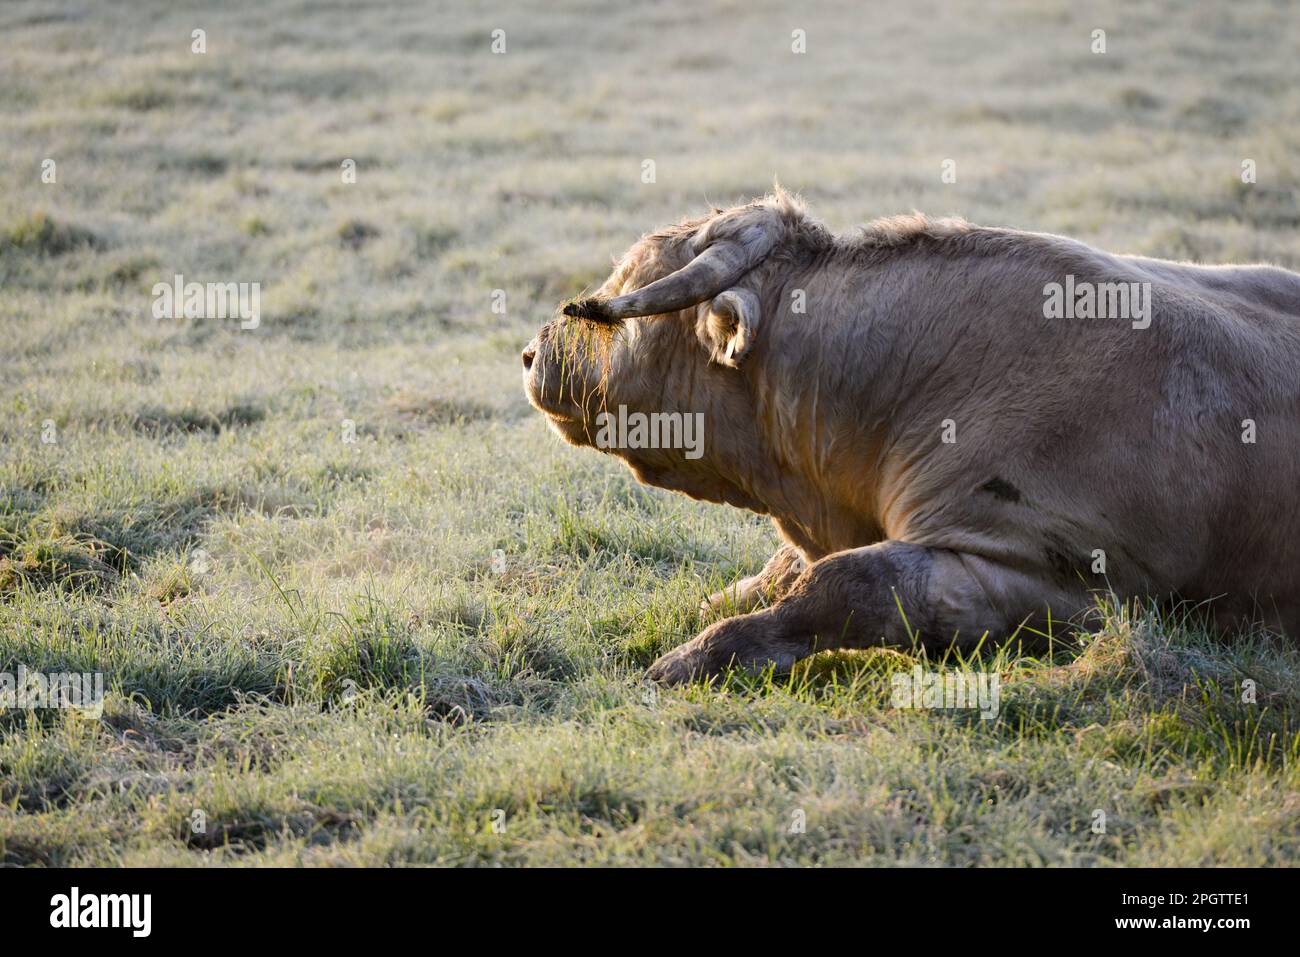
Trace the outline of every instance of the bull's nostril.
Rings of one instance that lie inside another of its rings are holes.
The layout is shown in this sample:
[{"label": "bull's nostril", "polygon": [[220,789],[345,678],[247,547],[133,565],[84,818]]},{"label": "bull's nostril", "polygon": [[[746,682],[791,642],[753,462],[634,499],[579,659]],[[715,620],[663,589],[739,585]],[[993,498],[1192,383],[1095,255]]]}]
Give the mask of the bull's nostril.
[{"label": "bull's nostril", "polygon": [[535,352],[530,349],[526,349],[522,354],[522,361],[525,370],[530,370],[535,358]]}]

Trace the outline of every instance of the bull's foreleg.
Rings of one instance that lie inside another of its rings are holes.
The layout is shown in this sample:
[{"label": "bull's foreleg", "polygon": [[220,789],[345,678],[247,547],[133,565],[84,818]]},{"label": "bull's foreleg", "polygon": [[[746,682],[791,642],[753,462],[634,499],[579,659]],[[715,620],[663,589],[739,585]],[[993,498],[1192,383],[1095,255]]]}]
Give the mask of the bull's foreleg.
[{"label": "bull's foreleg", "polygon": [[709,596],[701,603],[701,614],[708,615],[723,613],[733,614],[753,611],[765,602],[772,603],[783,597],[807,566],[801,553],[791,544],[783,544],[772,556],[761,571]]},{"label": "bull's foreleg", "polygon": [[986,635],[996,638],[1008,635],[1057,591],[1048,583],[977,557],[890,540],[873,546],[833,554],[811,564],[772,608],[718,621],[692,640],[662,656],[648,671],[652,679],[671,684],[714,675],[731,666],[755,672],[771,664],[784,671],[800,658],[822,650],[885,645],[911,647],[914,641],[935,651],[952,644],[973,645]]}]

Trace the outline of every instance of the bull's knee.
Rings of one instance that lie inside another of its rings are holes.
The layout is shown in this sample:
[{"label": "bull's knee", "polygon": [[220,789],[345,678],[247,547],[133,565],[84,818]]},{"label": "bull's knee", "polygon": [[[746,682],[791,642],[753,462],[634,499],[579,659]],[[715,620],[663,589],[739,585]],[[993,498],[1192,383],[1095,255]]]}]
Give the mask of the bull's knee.
[{"label": "bull's knee", "polygon": [[1034,576],[1003,567],[980,557],[900,542],[890,542],[833,554],[814,563],[796,578],[788,593],[770,609],[717,622],[692,641],[663,656],[651,669],[651,677],[671,683],[719,673],[729,666],[752,670],[770,665],[785,669],[802,657],[821,650],[885,645],[907,647],[917,644],[936,652],[954,644],[970,647],[986,637],[1004,638],[1055,600],[1059,609],[1077,609],[1079,597],[1057,592]]},{"label": "bull's knee", "polygon": [[925,617],[924,604],[933,563],[928,549],[904,543],[885,544],[836,553],[811,564],[797,579],[783,600],[773,610],[785,628],[811,633],[816,649],[882,644],[900,645],[909,643],[917,621]]},{"label": "bull's knee", "polygon": [[811,565],[774,610],[789,627],[813,631],[815,649],[880,645],[907,646],[918,644],[933,650],[975,644],[987,636],[1001,637],[1016,627],[1019,612],[1041,599],[1041,583],[973,556],[901,542],[887,542],[875,546],[838,553]]}]

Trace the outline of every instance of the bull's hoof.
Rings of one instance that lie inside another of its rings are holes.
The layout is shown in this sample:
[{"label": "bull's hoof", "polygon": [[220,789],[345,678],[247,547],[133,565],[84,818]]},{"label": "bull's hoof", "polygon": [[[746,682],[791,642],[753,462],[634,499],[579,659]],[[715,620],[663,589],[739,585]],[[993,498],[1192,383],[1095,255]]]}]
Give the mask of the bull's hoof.
[{"label": "bull's hoof", "polygon": [[696,678],[703,676],[703,670],[699,666],[699,661],[682,646],[665,654],[655,661],[647,671],[646,677],[654,682],[668,686],[687,684]]},{"label": "bull's hoof", "polygon": [[702,618],[711,618],[726,613],[728,609],[734,607],[734,600],[725,589],[714,593],[700,601],[699,613]]},{"label": "bull's hoof", "polygon": [[646,672],[649,679],[665,685],[678,685],[718,676],[732,667],[753,675],[772,667],[779,673],[788,672],[797,660],[812,652],[811,641],[805,637],[790,637],[772,633],[764,623],[763,614],[728,618],[710,625],[698,637],[664,654]]},{"label": "bull's hoof", "polygon": [[750,612],[767,603],[765,595],[755,583],[756,578],[747,578],[714,593],[701,601],[699,609],[702,618],[715,618],[721,616],[734,616]]}]

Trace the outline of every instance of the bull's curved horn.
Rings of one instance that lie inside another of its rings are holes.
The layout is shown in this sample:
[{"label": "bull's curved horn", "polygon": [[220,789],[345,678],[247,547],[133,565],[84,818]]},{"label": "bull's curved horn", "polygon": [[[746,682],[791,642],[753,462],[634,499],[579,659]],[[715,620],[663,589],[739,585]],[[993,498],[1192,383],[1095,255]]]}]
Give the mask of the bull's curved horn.
[{"label": "bull's curved horn", "polygon": [[627,318],[671,313],[710,299],[733,285],[765,256],[774,243],[774,237],[760,235],[755,241],[745,242],[726,240],[711,245],[684,267],[631,293],[610,299],[588,298],[567,304],[562,311],[565,315],[601,322],[613,322]]}]

